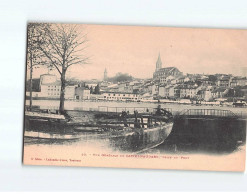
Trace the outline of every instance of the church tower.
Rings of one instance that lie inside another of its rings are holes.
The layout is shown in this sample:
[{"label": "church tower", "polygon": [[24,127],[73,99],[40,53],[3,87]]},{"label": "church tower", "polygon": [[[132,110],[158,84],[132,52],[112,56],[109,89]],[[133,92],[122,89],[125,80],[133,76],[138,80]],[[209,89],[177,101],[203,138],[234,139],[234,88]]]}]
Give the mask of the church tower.
[{"label": "church tower", "polygon": [[156,63],[156,71],[157,71],[162,68],[162,62],[160,56],[160,52],[157,60]]},{"label": "church tower", "polygon": [[105,67],[104,74],[104,81],[106,81],[108,77],[107,76],[107,69]]}]

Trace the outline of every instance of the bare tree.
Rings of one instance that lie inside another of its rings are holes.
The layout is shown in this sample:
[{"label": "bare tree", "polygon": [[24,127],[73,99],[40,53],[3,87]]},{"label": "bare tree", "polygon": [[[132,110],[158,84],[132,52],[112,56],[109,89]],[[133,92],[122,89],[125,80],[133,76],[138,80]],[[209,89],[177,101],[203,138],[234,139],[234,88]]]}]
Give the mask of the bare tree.
[{"label": "bare tree", "polygon": [[83,51],[85,50],[86,46],[87,39],[85,34],[79,29],[77,25],[55,24],[50,25],[52,26],[45,26],[45,36],[43,36],[39,46],[40,51],[44,54],[45,59],[49,61],[50,65],[60,74],[61,85],[60,96],[60,103],[59,110],[60,114],[64,114],[64,102],[66,78],[66,73],[69,67],[75,65],[84,64],[88,63],[88,57],[83,55]]},{"label": "bare tree", "polygon": [[40,44],[40,40],[44,31],[41,30],[45,28],[43,27],[47,27],[50,25],[43,23],[29,23],[27,26],[27,67],[29,68],[30,74],[30,90],[29,88],[30,96],[30,103],[29,108],[30,106],[30,111],[32,111],[32,97],[33,77],[33,72],[34,68],[39,68],[39,66],[43,65],[47,65],[47,63],[43,60],[42,59],[42,54],[39,49]]}]

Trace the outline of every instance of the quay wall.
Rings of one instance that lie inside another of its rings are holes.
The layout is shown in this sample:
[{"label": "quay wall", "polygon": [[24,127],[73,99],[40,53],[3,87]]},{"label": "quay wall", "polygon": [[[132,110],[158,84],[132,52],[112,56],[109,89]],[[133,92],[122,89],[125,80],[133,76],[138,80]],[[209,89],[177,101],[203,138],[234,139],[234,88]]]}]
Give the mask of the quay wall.
[{"label": "quay wall", "polygon": [[171,133],[162,147],[169,145],[175,147],[176,150],[185,151],[200,151],[211,152],[213,151],[217,153],[226,152],[231,152],[237,149],[238,146],[245,144],[246,140],[246,120],[241,119],[237,118],[219,117],[211,117],[209,118],[203,117],[181,116],[179,117],[175,117],[174,121],[174,125]]}]

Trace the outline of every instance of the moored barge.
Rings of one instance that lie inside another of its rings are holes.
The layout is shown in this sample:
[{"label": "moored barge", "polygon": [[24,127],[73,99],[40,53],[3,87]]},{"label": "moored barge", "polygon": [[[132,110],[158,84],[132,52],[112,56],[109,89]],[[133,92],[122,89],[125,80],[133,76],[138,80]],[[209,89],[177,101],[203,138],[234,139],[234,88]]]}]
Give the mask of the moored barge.
[{"label": "moored barge", "polygon": [[105,141],[109,146],[115,150],[130,152],[140,152],[157,146],[163,143],[170,134],[173,126],[173,118],[172,114],[159,106],[154,112],[139,113],[135,111],[131,114],[127,111],[123,111],[120,113],[115,113],[91,111],[67,111],[66,115],[50,114],[38,112],[26,112],[25,117],[25,131],[24,136],[29,138],[49,139],[57,140],[70,139],[78,139],[85,138],[95,140]]}]

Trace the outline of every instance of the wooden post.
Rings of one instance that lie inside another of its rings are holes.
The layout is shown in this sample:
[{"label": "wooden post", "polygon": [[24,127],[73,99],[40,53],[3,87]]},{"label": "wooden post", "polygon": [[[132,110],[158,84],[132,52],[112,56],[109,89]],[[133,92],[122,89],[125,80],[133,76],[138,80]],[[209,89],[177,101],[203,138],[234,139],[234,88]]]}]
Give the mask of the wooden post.
[{"label": "wooden post", "polygon": [[141,118],[142,128],[144,128],[143,116],[141,116]]}]

